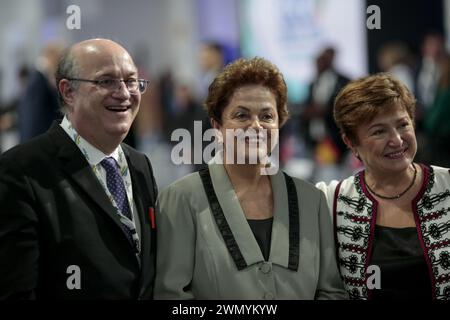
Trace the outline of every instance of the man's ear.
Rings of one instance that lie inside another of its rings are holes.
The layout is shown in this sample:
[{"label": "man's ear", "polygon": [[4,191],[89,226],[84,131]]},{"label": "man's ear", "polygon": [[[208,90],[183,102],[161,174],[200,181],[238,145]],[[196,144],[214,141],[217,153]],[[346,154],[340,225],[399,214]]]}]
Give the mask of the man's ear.
[{"label": "man's ear", "polygon": [[68,107],[70,108],[74,101],[74,96],[75,90],[68,79],[62,79],[58,84],[58,89],[63,99]]}]

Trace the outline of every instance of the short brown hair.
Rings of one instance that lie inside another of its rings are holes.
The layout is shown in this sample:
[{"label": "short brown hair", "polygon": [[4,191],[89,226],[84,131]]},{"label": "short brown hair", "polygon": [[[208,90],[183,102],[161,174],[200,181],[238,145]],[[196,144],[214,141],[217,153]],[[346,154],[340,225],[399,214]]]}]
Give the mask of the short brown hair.
[{"label": "short brown hair", "polygon": [[208,95],[205,102],[204,106],[210,118],[212,118],[221,123],[221,119],[222,113],[236,89],[246,85],[261,85],[269,89],[275,95],[280,128],[286,122],[289,116],[287,105],[287,88],[283,76],[277,67],[266,59],[256,57],[251,59],[239,59],[227,65],[219,75],[214,80],[209,87]]},{"label": "short brown hair", "polygon": [[391,107],[399,103],[406,111],[414,124],[416,99],[407,87],[402,83],[391,75],[386,73],[379,73],[352,81],[343,88],[336,97],[334,104],[334,119],[341,132],[353,143],[358,144],[356,132],[359,125],[371,122],[381,111]]}]

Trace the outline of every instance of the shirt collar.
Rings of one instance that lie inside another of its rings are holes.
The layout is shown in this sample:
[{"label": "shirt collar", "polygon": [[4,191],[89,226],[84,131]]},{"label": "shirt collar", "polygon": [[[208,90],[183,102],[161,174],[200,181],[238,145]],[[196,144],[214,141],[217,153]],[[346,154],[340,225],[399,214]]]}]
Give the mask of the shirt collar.
[{"label": "shirt collar", "polygon": [[104,158],[109,157],[113,157],[119,164],[119,154],[123,152],[120,144],[112,153],[108,155],[104,153],[95,147],[86,140],[80,135],[77,132],[66,115],[64,117],[60,125],[69,136],[75,143],[81,151],[86,158],[88,162],[91,166],[95,166],[99,164]]}]

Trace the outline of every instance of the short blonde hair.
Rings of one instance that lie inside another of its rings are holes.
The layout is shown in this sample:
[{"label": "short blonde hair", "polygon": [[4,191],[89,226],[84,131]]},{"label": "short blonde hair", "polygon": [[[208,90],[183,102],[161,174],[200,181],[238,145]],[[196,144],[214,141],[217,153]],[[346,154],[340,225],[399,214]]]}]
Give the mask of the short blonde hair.
[{"label": "short blonde hair", "polygon": [[411,92],[405,85],[388,73],[379,73],[352,81],[343,88],[336,97],[334,104],[334,119],[341,132],[353,143],[358,144],[356,131],[359,126],[369,122],[375,118],[380,112],[393,106],[399,104],[404,108],[413,122],[415,118],[415,110],[416,100]]}]

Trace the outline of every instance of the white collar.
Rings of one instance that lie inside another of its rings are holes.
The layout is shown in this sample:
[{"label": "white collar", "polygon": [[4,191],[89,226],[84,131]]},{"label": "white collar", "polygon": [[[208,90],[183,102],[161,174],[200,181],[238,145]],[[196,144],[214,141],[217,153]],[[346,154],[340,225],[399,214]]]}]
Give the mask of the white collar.
[{"label": "white collar", "polygon": [[99,164],[104,158],[109,157],[113,157],[119,164],[119,153],[123,152],[120,145],[110,154],[108,155],[104,153],[95,147],[86,140],[80,135],[77,132],[68,118],[65,115],[60,125],[69,136],[76,144],[82,152],[91,166],[95,166]]}]

